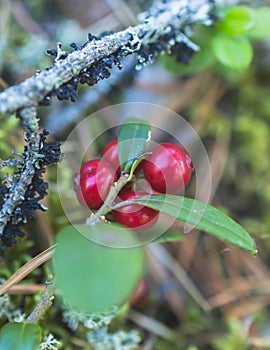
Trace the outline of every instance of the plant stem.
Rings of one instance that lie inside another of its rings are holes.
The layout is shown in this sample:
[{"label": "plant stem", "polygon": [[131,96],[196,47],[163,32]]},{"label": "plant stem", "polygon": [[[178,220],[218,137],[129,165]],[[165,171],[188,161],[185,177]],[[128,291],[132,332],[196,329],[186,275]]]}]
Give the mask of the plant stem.
[{"label": "plant stem", "polygon": [[52,277],[50,274],[48,281],[45,282],[45,288],[40,300],[34,309],[31,313],[26,319],[26,323],[31,324],[37,324],[38,322],[43,316],[47,310],[52,305],[54,298],[53,294],[54,290],[54,285],[52,281]]},{"label": "plant stem", "polygon": [[132,173],[130,174],[122,174],[118,181],[114,183],[111,187],[109,192],[103,204],[97,212],[91,214],[91,216],[86,220],[86,224],[90,226],[103,222],[103,218],[106,214],[110,212],[114,201],[120,191],[131,179],[133,175]]}]

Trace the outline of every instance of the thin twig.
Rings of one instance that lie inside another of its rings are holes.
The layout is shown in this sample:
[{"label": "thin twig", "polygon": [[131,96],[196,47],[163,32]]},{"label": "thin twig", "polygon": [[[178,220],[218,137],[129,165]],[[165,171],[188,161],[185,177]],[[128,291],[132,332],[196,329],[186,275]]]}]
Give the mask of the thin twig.
[{"label": "thin twig", "polygon": [[52,277],[51,275],[50,278],[45,284],[45,288],[40,300],[34,309],[31,313],[26,319],[26,323],[31,324],[37,324],[38,322],[43,316],[47,310],[52,305],[54,298],[53,296],[54,288],[53,282],[51,281]]},{"label": "thin twig", "polygon": [[108,194],[103,204],[97,212],[91,214],[89,218],[87,218],[86,223],[87,225],[91,226],[102,222],[102,217],[103,217],[111,211],[112,204],[120,191],[131,179],[133,174],[132,173],[130,174],[122,174],[118,180],[111,186]]}]

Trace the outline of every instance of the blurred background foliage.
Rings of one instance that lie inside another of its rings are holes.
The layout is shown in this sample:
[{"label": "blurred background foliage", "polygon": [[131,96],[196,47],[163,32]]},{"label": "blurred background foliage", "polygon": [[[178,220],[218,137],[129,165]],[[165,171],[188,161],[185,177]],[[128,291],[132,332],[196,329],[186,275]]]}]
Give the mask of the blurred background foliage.
[{"label": "blurred background foliage", "polygon": [[[159,104],[175,111],[189,121],[201,138],[209,154],[213,178],[212,191],[212,204],[228,212],[236,219],[255,237],[259,253],[256,258],[196,231],[187,235],[183,242],[166,244],[159,257],[146,250],[147,262],[145,274],[149,288],[147,300],[138,310],[130,313],[124,312],[126,318],[118,317],[110,327],[114,329],[138,329],[144,339],[138,349],[238,350],[253,349],[270,349],[270,218],[269,214],[270,200],[270,44],[270,40],[251,41],[254,52],[252,62],[248,69],[239,71],[229,69],[218,63],[209,47],[214,28],[196,28],[194,36],[203,49],[193,59],[190,66],[178,62],[173,58],[164,55],[157,63],[134,72],[124,61],[125,76],[117,79],[118,72],[110,79],[92,88],[80,86],[78,101],[72,104],[54,100],[51,106],[39,110],[42,125],[50,132],[52,139],[64,141],[76,123],[96,110],[116,103],[138,101]],[[37,69],[44,69],[52,63],[52,58],[45,54],[46,49],[55,48],[57,42],[61,42],[67,51],[71,41],[81,45],[87,38],[87,33],[99,34],[103,31],[118,30],[136,23],[136,14],[147,8],[150,1],[64,0],[25,0],[17,1],[1,0],[0,5],[0,90],[20,82],[34,74]],[[50,168],[45,176],[50,184],[49,195],[43,203],[50,209],[45,213],[37,213],[36,219],[27,225],[25,238],[20,239],[19,243],[6,251],[0,261],[0,278],[6,279],[33,256],[50,245],[57,231],[69,223],[61,207],[57,190],[56,168]],[[64,344],[63,349],[98,349],[87,342],[87,329],[82,322],[73,332],[63,320],[63,312],[57,302],[48,312],[41,324],[45,334],[50,331]],[[11,303],[26,314],[30,313],[38,296],[37,291],[50,271],[48,263],[27,277],[25,291],[10,296]],[[6,159],[14,152],[23,152],[23,133],[15,116],[1,118],[0,143],[0,159]],[[106,120],[101,120],[89,124],[89,130],[79,130],[77,148],[84,139],[93,139],[106,124]],[[115,136],[109,133],[100,138],[91,152],[90,157],[98,157],[105,143]],[[185,280],[192,281],[197,287],[197,292],[207,303],[208,307],[192,297]],[[172,337],[148,320],[153,319],[174,332]],[[175,264],[169,268],[163,264],[169,254]],[[270,1],[254,2],[254,6],[270,6]],[[5,169],[1,174],[1,180],[8,181],[4,176],[13,169]],[[66,182],[67,193],[72,190],[72,183]],[[191,185],[188,195],[192,196],[194,190]],[[185,278],[178,278],[180,268]],[[3,317],[0,322],[6,324],[7,318]],[[165,118],[160,125],[170,123]],[[56,128],[59,119],[62,128]],[[181,230],[178,223],[175,228]],[[146,115],[138,117],[147,119]]]}]

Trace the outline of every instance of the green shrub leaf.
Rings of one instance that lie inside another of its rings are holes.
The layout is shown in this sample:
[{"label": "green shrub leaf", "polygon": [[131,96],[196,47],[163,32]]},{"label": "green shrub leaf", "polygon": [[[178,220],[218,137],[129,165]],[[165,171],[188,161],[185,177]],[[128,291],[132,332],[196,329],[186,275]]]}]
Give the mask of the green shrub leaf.
[{"label": "green shrub leaf", "polygon": [[41,340],[41,330],[39,326],[33,324],[13,323],[8,323],[1,329],[0,334],[0,350],[36,350],[40,344]]},{"label": "green shrub leaf", "polygon": [[261,7],[255,10],[257,19],[256,24],[252,30],[248,33],[248,36],[253,39],[261,40],[270,38],[270,8],[268,7]]},{"label": "green shrub leaf", "polygon": [[231,35],[240,35],[245,34],[252,30],[256,24],[256,14],[254,10],[249,7],[245,6],[236,6],[226,10],[224,19],[219,26],[219,30]]},{"label": "green shrub leaf", "polygon": [[174,56],[170,56],[166,54],[160,57],[159,62],[169,71],[181,75],[193,75],[204,70],[212,65],[216,61],[211,51],[209,51],[209,48],[202,46],[200,51],[196,52],[189,63],[187,64],[180,62],[178,62]]},{"label": "green shrub leaf", "polygon": [[225,66],[238,71],[243,71],[248,67],[251,62],[253,55],[253,50],[251,45],[248,39],[243,37],[237,37],[229,36],[221,33],[217,33],[212,39],[212,49],[218,61]]},{"label": "green shrub leaf", "polygon": [[149,207],[158,210],[179,220],[192,225],[208,233],[209,233],[226,242],[236,246],[250,251],[254,254],[256,253],[256,249],[254,240],[250,236],[243,227],[242,227],[228,216],[214,207],[193,199],[172,195],[163,195],[144,196],[130,200],[129,202],[135,202]]},{"label": "green shrub leaf", "polygon": [[151,134],[151,127],[147,121],[136,118],[130,118],[125,121],[125,123],[121,126],[118,137],[119,159],[122,170],[127,171],[131,168],[132,164],[143,152],[147,144],[150,140]]},{"label": "green shrub leaf", "polygon": [[[108,309],[114,305],[119,305],[126,301],[132,292],[142,274],[143,266],[143,252],[141,248],[112,248],[95,243],[85,237],[88,232],[91,237],[91,231],[94,230],[94,235],[99,234],[101,243],[103,235],[104,237],[103,242],[108,241],[122,234],[124,238],[129,237],[129,242],[136,243],[134,234],[129,230],[124,228],[120,231],[113,225],[98,224],[93,226],[79,225],[75,228],[74,226],[68,226],[61,230],[57,237],[57,241],[56,251],[54,257],[54,264],[56,279],[56,287],[61,290],[64,299],[68,301],[71,307],[83,311],[91,313]],[[83,232],[84,236],[80,233]]]},{"label": "green shrub leaf", "polygon": [[188,64],[181,62],[177,61],[176,57],[166,54],[160,56],[159,61],[167,70],[173,73],[180,75],[193,75],[206,69],[213,65],[216,61],[216,60],[210,48],[210,42],[213,35],[213,27],[208,27],[199,24],[195,24],[193,35],[191,39],[195,43],[200,47],[199,51],[194,54]]}]

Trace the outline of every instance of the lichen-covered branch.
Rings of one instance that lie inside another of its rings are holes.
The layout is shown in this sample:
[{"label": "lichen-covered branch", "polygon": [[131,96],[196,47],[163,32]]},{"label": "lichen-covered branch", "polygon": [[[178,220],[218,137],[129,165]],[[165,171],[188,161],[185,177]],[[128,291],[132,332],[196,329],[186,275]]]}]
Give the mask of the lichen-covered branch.
[{"label": "lichen-covered branch", "polygon": [[54,93],[60,98],[66,98],[75,99],[77,82],[92,84],[110,75],[108,68],[115,64],[121,66],[119,60],[130,54],[136,54],[138,58],[138,64],[144,64],[154,59],[160,52],[177,50],[179,56],[184,49],[183,60],[188,60],[193,52],[199,48],[183,34],[185,28],[197,22],[210,23],[215,3],[211,0],[169,0],[167,1],[154,1],[153,6],[146,12],[139,15],[139,24],[116,33],[103,35],[98,38],[90,35],[88,41],[80,48],[73,44],[74,51],[68,54],[62,50],[59,43],[57,51],[49,50],[55,57],[54,65],[19,84],[7,89],[0,94],[0,113],[13,113],[24,107],[30,107],[48,103]]},{"label": "lichen-covered branch", "polygon": [[36,110],[37,105],[48,105],[55,94],[60,100],[65,99],[75,100],[77,96],[77,87],[79,83],[85,83],[91,86],[111,75],[110,69],[114,65],[121,69],[121,60],[130,55],[134,56],[136,68],[140,68],[144,65],[151,63],[161,53],[165,51],[176,55],[178,59],[187,62],[199,48],[186,35],[195,23],[211,24],[215,10],[215,0],[154,0],[152,7],[147,11],[138,15],[138,25],[123,30],[116,33],[103,33],[99,38],[89,34],[87,42],[79,48],[75,43],[70,44],[74,52],[66,53],[59,42],[56,50],[47,50],[56,59],[51,67],[37,73],[23,82],[7,89],[0,93],[0,113],[16,113],[22,121],[27,145],[24,152],[19,160],[13,159],[0,161],[0,168],[9,165],[16,166],[18,170],[6,182],[6,186],[0,185],[0,241],[2,245],[1,249],[16,242],[16,236],[24,234],[18,227],[27,221],[27,217],[33,217],[36,209],[46,210],[39,202],[47,193],[47,184],[43,181],[42,176],[46,166],[57,162],[61,159],[60,144],[46,141],[47,132],[39,133],[39,125]]},{"label": "lichen-covered branch", "polygon": [[20,230],[20,226],[26,223],[28,217],[33,217],[35,209],[46,210],[39,202],[47,193],[48,184],[44,182],[42,177],[45,167],[51,164],[57,163],[61,158],[60,144],[56,142],[46,142],[46,137],[48,133],[44,131],[39,134],[38,121],[36,117],[36,109],[33,107],[21,110],[20,116],[23,120],[23,124],[25,129],[25,137],[27,144],[24,152],[21,156],[22,161],[14,175],[9,185],[5,187],[0,186],[1,195],[0,200],[1,207],[0,214],[0,242],[2,242],[2,247],[0,244],[0,251],[16,242],[16,236],[22,236],[23,232]]},{"label": "lichen-covered branch", "polygon": [[37,161],[36,157],[39,148],[38,121],[36,114],[36,110],[34,107],[22,109],[19,116],[23,119],[22,120],[25,132],[25,138],[28,143],[28,148],[24,155],[25,155],[24,163],[22,171],[19,177],[15,177],[6,194],[5,195],[5,199],[1,208],[0,217],[0,236],[2,236],[4,230],[19,202],[20,202],[24,199],[26,190],[31,183],[35,172],[35,162]]},{"label": "lichen-covered branch", "polygon": [[42,318],[45,313],[51,306],[53,302],[54,296],[53,297],[54,290],[54,286],[52,280],[52,276],[50,276],[50,278],[45,284],[45,288],[40,300],[34,309],[31,313],[26,319],[26,323],[31,324],[37,324],[41,318]]},{"label": "lichen-covered branch", "polygon": [[120,71],[116,69],[112,69],[110,79],[101,81],[98,85],[90,89],[86,89],[78,98],[75,104],[67,104],[61,108],[61,118],[59,118],[59,109],[52,108],[46,116],[45,124],[45,128],[50,131],[50,135],[54,136],[66,129],[65,128],[78,120],[83,116],[90,106],[96,104],[105,96],[111,93],[113,93],[115,88],[120,87],[123,89],[131,84],[136,73],[135,67],[136,63],[135,59],[133,57],[129,57],[129,59],[126,59],[125,65],[123,65],[123,69]]}]

